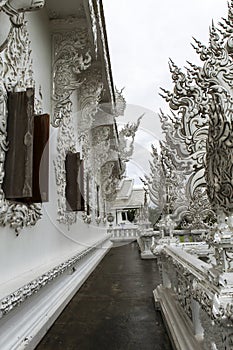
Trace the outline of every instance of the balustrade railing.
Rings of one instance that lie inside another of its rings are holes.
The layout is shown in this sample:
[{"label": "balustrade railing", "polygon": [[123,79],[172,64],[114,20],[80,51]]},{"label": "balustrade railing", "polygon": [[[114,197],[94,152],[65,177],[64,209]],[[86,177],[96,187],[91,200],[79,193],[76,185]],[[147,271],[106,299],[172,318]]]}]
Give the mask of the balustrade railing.
[{"label": "balustrade railing", "polygon": [[[137,240],[141,254],[141,259],[153,259],[157,257],[151,251],[152,246],[154,247],[160,244],[161,240],[161,235],[160,231],[152,229],[152,228],[140,230],[139,228],[140,233]],[[188,249],[189,246],[191,251],[195,245],[195,249],[201,245],[194,243],[196,242],[200,242],[205,234],[206,233],[202,230],[191,231],[187,230],[173,230],[173,242],[178,244],[179,243],[186,243],[183,246],[184,249]],[[207,253],[206,254],[202,249],[200,254],[203,254],[205,257]],[[209,255],[208,245],[206,245],[206,249]],[[167,236],[165,236],[165,244],[166,242]]]},{"label": "balustrade railing", "polygon": [[[233,273],[221,271],[211,263],[207,263],[197,257],[208,253],[208,249],[208,245],[204,243],[189,243],[187,244],[168,245],[161,247],[160,251],[157,246],[154,252],[158,254],[158,258],[162,282],[162,284],[155,289],[154,294],[156,304],[160,307],[169,328],[172,339],[176,344],[175,349],[188,350],[204,349],[219,350],[232,350],[233,338]],[[213,248],[209,253],[213,255]],[[193,251],[194,255],[189,253]]]},{"label": "balustrade railing", "polygon": [[108,229],[108,233],[111,233],[111,241],[131,241],[136,240],[139,236],[138,228],[135,224],[134,226],[117,227],[113,227]]}]

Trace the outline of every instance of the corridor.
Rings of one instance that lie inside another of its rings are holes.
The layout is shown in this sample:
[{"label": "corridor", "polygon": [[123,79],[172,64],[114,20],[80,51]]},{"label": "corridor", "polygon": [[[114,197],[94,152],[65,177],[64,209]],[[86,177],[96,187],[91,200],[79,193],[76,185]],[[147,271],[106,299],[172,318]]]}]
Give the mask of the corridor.
[{"label": "corridor", "polygon": [[37,347],[36,350],[172,350],[171,346],[159,312],[155,311],[152,290],[160,283],[159,278],[158,268],[155,260],[141,260],[138,249],[137,242],[112,248],[68,305],[63,312]]}]

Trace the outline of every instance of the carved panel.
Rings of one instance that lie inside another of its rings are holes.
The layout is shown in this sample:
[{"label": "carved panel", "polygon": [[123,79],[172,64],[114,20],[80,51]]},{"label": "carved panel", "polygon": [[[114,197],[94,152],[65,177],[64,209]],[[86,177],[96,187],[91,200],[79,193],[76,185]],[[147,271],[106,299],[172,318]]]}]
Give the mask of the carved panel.
[{"label": "carved panel", "polygon": [[57,141],[57,156],[54,162],[57,189],[58,201],[58,221],[65,224],[70,225],[76,222],[76,212],[66,212],[66,198],[65,194],[66,182],[65,161],[67,152],[76,152],[76,141],[74,131],[74,127],[72,118],[71,113],[71,102],[66,105],[62,111],[63,115],[62,119],[60,121],[60,126],[58,130]]},{"label": "carved panel", "polygon": [[[53,83],[53,116],[52,125],[56,127],[59,126],[63,115],[62,111],[71,103],[71,96],[73,91],[78,89],[84,81],[84,77],[81,79],[80,73],[90,67],[92,59],[90,53],[87,29],[73,28],[69,30],[53,33],[53,77],[52,75]],[[60,22],[57,24],[61,25],[64,24],[65,20],[53,20],[53,22]]]},{"label": "carved panel", "polygon": [[117,187],[119,183],[119,165],[117,161],[113,160],[111,161],[107,161],[101,168],[101,187],[104,200],[105,198],[107,201],[111,201],[115,198],[117,191]]},{"label": "carved panel", "polygon": [[[77,97],[71,94],[75,91],[88,100],[90,92],[90,84],[86,82],[87,77],[82,73],[90,67],[92,59],[90,53],[87,27],[80,25],[78,28],[79,22],[74,18],[68,18],[66,19],[58,19],[52,20],[53,34],[53,116],[52,125],[59,128],[57,138],[57,155],[55,163],[54,161],[58,199],[58,221],[65,224],[70,225],[76,222],[77,217],[75,212],[67,212],[66,207],[66,198],[65,194],[66,184],[65,159],[68,152],[76,152],[76,144],[78,140],[76,136],[79,136],[80,143],[88,142],[88,133],[82,135],[81,130],[84,123],[81,117],[82,111],[76,115],[76,111],[73,110],[73,106],[72,99]],[[90,105],[91,103],[95,103],[93,110],[96,110],[97,102],[92,97],[90,104],[85,103],[91,111]],[[75,130],[74,121],[75,116],[79,118],[77,123],[78,131]],[[96,83],[93,89],[93,94],[97,93],[95,92]],[[86,109],[82,104],[81,109]],[[79,121],[81,124],[81,128],[79,128]],[[83,190],[85,196],[85,186]],[[89,125],[85,126],[88,130]],[[82,86],[82,92],[79,91]],[[88,91],[85,95],[86,89]]]},{"label": "carved panel", "polygon": [[[9,17],[11,21],[11,28],[6,39],[0,49],[0,123],[1,127],[0,130],[0,224],[4,225],[8,224],[15,229],[17,233],[25,226],[35,225],[38,220],[41,216],[41,205],[37,204],[33,204],[11,203],[6,200],[2,187],[4,172],[5,153],[7,149],[7,93],[11,92],[24,91],[28,88],[33,88],[34,84],[32,67],[31,52],[29,37],[23,13],[18,13],[17,11],[19,2],[22,6],[22,2],[11,1],[1,3],[1,8]],[[40,1],[25,1],[23,6],[20,7],[20,11],[30,10],[40,8],[44,2]]]}]

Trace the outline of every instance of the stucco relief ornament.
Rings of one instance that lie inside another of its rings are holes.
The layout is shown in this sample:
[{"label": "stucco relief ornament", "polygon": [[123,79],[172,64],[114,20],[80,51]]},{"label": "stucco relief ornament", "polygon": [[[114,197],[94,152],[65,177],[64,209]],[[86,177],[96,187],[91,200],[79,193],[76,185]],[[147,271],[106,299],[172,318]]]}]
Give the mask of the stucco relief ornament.
[{"label": "stucco relief ornament", "polygon": [[105,200],[109,201],[113,201],[116,196],[117,192],[117,187],[119,183],[119,175],[116,171],[115,166],[116,168],[116,161],[107,161],[101,168],[101,187],[103,196]]},{"label": "stucco relief ornament", "polygon": [[0,171],[0,224],[4,226],[8,224],[19,234],[20,230],[27,226],[35,225],[42,215],[41,204],[28,204],[16,203],[6,200],[2,189],[2,185],[4,176],[4,169],[5,153],[7,150],[7,134],[6,130],[7,124],[7,110],[6,105],[7,93],[10,91],[25,91],[26,88],[34,87],[33,71],[32,66],[31,51],[29,37],[26,25],[26,21],[24,21],[24,12],[39,9],[44,5],[44,1],[1,1],[0,6],[0,10],[2,10],[8,15],[11,20],[11,29],[4,43],[0,48]]},{"label": "stucco relief ornament", "polygon": [[86,29],[83,30],[71,31],[63,33],[55,33],[53,36],[54,53],[53,62],[53,114],[52,126],[58,127],[63,115],[60,110],[65,108],[67,104],[71,102],[71,96],[73,91],[77,90],[86,79],[79,74],[90,67],[92,59],[88,47],[88,41]]},{"label": "stucco relief ornament", "polygon": [[89,69],[85,74],[85,80],[82,84],[79,89],[79,100],[80,110],[78,113],[78,138],[80,143],[82,147],[82,152],[84,159],[88,160],[90,156],[90,152],[91,148],[90,146],[91,142],[89,132],[91,128],[93,123],[94,117],[99,110],[100,106],[99,105],[101,99],[101,95],[103,90],[103,83],[101,82],[101,78],[99,72],[93,69]]},{"label": "stucco relief ornament", "polygon": [[[72,96],[73,92],[78,91],[85,82],[87,78],[82,73],[90,67],[92,58],[90,53],[87,28],[77,28],[74,30],[69,30],[53,33],[53,93],[52,97],[53,101],[53,113],[52,126],[59,127],[57,139],[57,157],[54,163],[56,177],[58,200],[58,221],[65,224],[70,225],[76,222],[77,217],[76,213],[66,212],[66,205],[65,190],[66,184],[65,161],[66,155],[68,151],[76,151],[76,146],[77,140],[75,136],[73,119],[76,111],[73,111]],[[67,23],[63,20],[57,19],[53,20],[54,26],[62,24],[68,25],[72,23],[74,19],[70,18]],[[84,132],[80,137],[79,141],[88,145],[88,135]],[[82,103],[81,109],[84,109],[91,108],[86,99]],[[88,149],[85,149],[85,157],[88,153]],[[83,90],[87,89],[87,84]],[[85,94],[85,98],[89,97]]]},{"label": "stucco relief ornament", "polygon": [[57,220],[61,223],[67,224],[69,226],[75,223],[77,219],[77,214],[74,212],[67,212],[66,207],[66,195],[65,197],[66,180],[65,161],[66,155],[69,151],[76,152],[76,139],[75,139],[73,122],[71,114],[71,103],[64,108],[63,114],[63,118],[62,118],[58,132],[57,141],[57,155],[56,159],[54,163],[56,180],[58,200],[58,218]]},{"label": "stucco relief ornament", "polygon": [[133,153],[134,147],[134,140],[142,118],[145,115],[143,114],[138,118],[136,123],[128,123],[120,130],[119,135],[119,149],[120,157],[123,162],[128,162]]}]

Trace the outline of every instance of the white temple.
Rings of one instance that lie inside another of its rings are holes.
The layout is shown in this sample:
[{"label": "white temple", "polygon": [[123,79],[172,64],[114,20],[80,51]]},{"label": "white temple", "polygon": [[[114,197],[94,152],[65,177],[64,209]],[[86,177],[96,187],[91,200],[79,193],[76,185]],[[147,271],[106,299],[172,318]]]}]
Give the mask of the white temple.
[{"label": "white temple", "polygon": [[[128,124],[118,133],[116,118],[124,113],[126,103],[121,93],[114,87],[102,4],[101,0],[0,0],[0,335],[0,350],[34,349],[61,312],[116,241],[120,242],[137,240],[142,258],[158,260],[162,282],[153,292],[156,305],[161,311],[175,350],[233,350],[233,102],[232,82],[233,74],[233,0],[229,5],[228,19],[222,19],[218,27],[212,24],[208,46],[194,39],[193,46],[202,61],[200,67],[190,63],[188,68],[182,70],[171,60],[169,65],[174,85],[173,91],[161,90],[170,107],[172,115],[160,114],[164,138],[159,151],[152,149],[151,174],[145,174],[144,189],[134,189],[132,179],[123,177],[126,165],[132,155],[134,138],[139,126],[141,116],[136,123]],[[148,204],[145,191],[159,212],[156,232],[152,227],[148,219]]]}]

